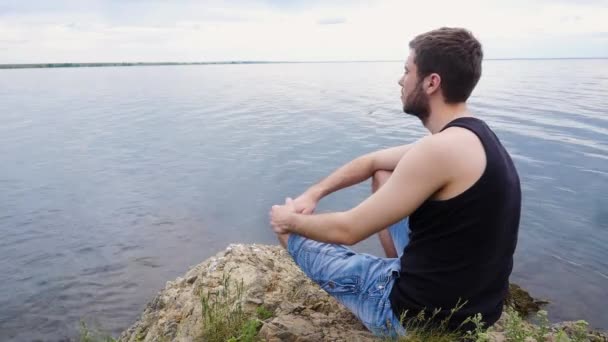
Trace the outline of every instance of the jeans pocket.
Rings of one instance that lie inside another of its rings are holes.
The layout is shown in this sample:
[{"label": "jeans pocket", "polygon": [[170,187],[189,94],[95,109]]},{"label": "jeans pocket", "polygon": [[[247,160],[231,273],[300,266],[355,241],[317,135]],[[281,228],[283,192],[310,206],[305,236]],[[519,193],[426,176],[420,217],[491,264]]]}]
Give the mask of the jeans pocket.
[{"label": "jeans pocket", "polygon": [[359,293],[360,289],[360,277],[356,276],[342,276],[329,280],[320,282],[319,284],[324,290],[330,294],[335,295],[355,295]]}]

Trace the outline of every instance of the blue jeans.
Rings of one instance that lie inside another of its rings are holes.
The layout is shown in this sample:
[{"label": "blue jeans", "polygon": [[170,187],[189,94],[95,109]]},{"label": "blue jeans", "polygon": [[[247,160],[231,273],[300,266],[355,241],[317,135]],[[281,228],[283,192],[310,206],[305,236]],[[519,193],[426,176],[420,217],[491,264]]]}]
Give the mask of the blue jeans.
[{"label": "blue jeans", "polygon": [[288,240],[287,249],[297,265],[302,269],[305,274],[318,284],[327,292],[355,314],[370,331],[377,336],[392,337],[405,334],[405,330],[399,322],[399,317],[393,313],[389,298],[390,293],[400,270],[400,258],[405,247],[409,242],[409,232],[408,219],[406,218],[388,228],[398,254],[398,258],[382,258],[363,253],[358,253],[342,245],[322,243],[292,233]]}]

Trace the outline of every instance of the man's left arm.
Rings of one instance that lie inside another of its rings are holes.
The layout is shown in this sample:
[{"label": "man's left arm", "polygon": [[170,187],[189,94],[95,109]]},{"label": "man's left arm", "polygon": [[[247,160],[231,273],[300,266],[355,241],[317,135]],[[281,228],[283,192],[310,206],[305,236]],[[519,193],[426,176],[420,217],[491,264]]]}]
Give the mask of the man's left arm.
[{"label": "man's left arm", "polygon": [[445,165],[445,160],[442,156],[441,140],[431,136],[421,139],[400,161],[386,184],[356,207],[348,211],[313,215],[305,215],[293,213],[289,206],[274,206],[271,212],[271,222],[276,233],[295,233],[314,240],[324,242],[350,245],[355,244],[376,233],[414,212],[422,203],[447,184],[449,177],[449,168]]}]

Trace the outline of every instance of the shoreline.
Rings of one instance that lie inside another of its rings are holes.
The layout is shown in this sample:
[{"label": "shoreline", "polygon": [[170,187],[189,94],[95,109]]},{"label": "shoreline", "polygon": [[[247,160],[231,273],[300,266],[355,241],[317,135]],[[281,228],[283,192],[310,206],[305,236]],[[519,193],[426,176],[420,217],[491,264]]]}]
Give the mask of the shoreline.
[{"label": "shoreline", "polygon": [[[10,63],[0,64],[0,70],[15,69],[61,68],[116,67],[151,66],[175,66],[198,65],[239,65],[262,64],[328,64],[351,63],[390,63],[403,62],[399,60],[364,60],[360,61],[354,60],[349,61],[219,61],[197,62],[93,62],[77,63],[73,62],[55,63]],[[564,58],[492,58],[484,59],[484,61],[544,61],[577,60],[606,60],[608,57],[568,57]]]}]

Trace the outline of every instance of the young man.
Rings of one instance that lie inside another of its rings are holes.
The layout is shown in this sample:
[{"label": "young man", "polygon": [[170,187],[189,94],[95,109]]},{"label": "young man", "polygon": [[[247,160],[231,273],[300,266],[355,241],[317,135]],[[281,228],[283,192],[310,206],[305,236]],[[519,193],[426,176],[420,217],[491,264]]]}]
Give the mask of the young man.
[{"label": "young man", "polygon": [[[485,324],[491,325],[500,317],[512,267],[518,232],[521,202],[520,180],[510,156],[490,128],[482,121],[473,117],[467,107],[466,102],[481,76],[482,47],[468,30],[453,28],[441,28],[418,36],[409,43],[410,51],[403,76],[399,81],[404,112],[418,117],[431,133],[413,144],[386,149],[362,156],[343,166],[294,200],[287,199],[285,204],[273,206],[270,213],[272,226],[280,241],[307,275],[352,311],[370,331],[379,335],[393,335],[406,333],[400,322],[401,315],[406,320],[424,310],[427,318],[437,309],[436,321],[444,320],[459,303],[465,305],[451,317],[449,327],[456,330],[466,318],[481,312]],[[349,211],[314,215],[315,206],[323,196],[371,178],[373,194],[359,205]],[[377,233],[388,258],[381,258],[355,252],[343,246],[355,244]]]}]

